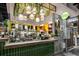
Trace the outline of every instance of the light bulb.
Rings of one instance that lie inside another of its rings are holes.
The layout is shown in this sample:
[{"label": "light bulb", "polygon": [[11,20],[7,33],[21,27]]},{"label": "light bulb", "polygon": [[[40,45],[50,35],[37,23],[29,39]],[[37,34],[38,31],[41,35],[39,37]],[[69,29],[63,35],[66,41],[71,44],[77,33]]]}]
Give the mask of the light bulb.
[{"label": "light bulb", "polygon": [[37,16],[36,21],[37,22],[41,21],[40,20]]},{"label": "light bulb", "polygon": [[25,27],[26,31],[28,28],[26,25]]},{"label": "light bulb", "polygon": [[27,20],[27,16],[24,16],[24,20]]},{"label": "light bulb", "polygon": [[25,19],[27,19],[27,16],[24,16]]},{"label": "light bulb", "polygon": [[18,18],[19,20],[23,20],[24,16],[21,14],[19,14]]},{"label": "light bulb", "polygon": [[23,18],[23,15],[21,14],[18,15],[20,16],[18,17]]},{"label": "light bulb", "polygon": [[30,16],[30,19],[34,20],[32,19],[34,19],[34,15],[32,13]]},{"label": "light bulb", "polygon": [[31,14],[31,11],[28,11],[25,13],[30,14]]},{"label": "light bulb", "polygon": [[45,15],[45,13],[44,9],[41,9],[40,11],[40,15]]},{"label": "light bulb", "polygon": [[26,10],[30,10],[31,12],[31,6],[27,6]]},{"label": "light bulb", "polygon": [[32,13],[35,14],[36,14],[36,8],[33,8]]}]

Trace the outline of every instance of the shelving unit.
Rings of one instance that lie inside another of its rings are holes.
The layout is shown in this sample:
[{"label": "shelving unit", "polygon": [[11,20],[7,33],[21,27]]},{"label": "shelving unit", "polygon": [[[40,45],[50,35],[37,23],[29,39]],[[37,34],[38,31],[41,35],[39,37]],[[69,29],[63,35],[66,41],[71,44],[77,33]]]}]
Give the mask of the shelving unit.
[{"label": "shelving unit", "polygon": [[48,27],[49,31],[47,32],[52,33],[52,26],[53,24],[52,23],[48,25],[50,26]]}]

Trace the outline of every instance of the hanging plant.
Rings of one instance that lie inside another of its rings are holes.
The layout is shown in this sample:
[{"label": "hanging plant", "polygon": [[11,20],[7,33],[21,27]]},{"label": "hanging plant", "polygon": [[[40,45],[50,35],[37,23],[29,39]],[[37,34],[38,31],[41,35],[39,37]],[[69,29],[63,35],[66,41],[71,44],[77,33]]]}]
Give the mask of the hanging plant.
[{"label": "hanging plant", "polygon": [[23,3],[19,3],[19,8],[18,12],[19,14],[23,14],[25,8],[25,4]]},{"label": "hanging plant", "polygon": [[17,2],[14,7],[14,16],[18,16],[18,14],[19,4]]},{"label": "hanging plant", "polygon": [[7,27],[8,26],[7,21],[9,19],[5,19],[4,22],[4,26]]}]

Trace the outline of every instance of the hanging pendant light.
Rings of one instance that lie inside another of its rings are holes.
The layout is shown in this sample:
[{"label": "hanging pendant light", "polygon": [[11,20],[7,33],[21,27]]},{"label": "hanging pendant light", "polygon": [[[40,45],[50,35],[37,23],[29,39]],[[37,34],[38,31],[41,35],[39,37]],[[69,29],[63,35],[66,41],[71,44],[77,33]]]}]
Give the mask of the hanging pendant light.
[{"label": "hanging pendant light", "polygon": [[31,14],[31,6],[28,5],[26,8],[26,12],[27,14]]},{"label": "hanging pendant light", "polygon": [[34,15],[32,14],[28,17],[32,20],[34,19]]},{"label": "hanging pendant light", "polygon": [[27,16],[24,16],[24,20],[27,20]]},{"label": "hanging pendant light", "polygon": [[33,14],[36,14],[36,8],[34,7],[32,11]]},{"label": "hanging pendant light", "polygon": [[24,16],[21,14],[18,15],[18,20],[23,20]]},{"label": "hanging pendant light", "polygon": [[40,12],[41,17],[43,15],[44,17],[45,13],[44,9],[41,9]]},{"label": "hanging pendant light", "polygon": [[39,22],[40,21],[39,17],[36,17],[36,22]]}]

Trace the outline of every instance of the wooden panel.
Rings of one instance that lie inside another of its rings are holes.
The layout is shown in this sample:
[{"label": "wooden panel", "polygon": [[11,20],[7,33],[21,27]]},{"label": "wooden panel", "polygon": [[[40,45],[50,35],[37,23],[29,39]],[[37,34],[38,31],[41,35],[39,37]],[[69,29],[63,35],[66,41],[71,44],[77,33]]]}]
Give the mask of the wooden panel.
[{"label": "wooden panel", "polygon": [[55,10],[55,6],[54,6],[50,4],[50,8],[51,10]]},{"label": "wooden panel", "polygon": [[47,3],[42,4],[43,6],[49,9],[49,4]]}]

